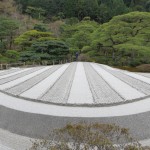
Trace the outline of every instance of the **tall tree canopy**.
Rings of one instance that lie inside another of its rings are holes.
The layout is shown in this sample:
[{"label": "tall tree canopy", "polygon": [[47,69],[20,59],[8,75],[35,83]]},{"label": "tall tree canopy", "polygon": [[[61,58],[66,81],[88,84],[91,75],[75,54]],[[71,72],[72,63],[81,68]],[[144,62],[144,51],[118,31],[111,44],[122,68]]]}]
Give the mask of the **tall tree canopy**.
[{"label": "tall tree canopy", "polygon": [[0,51],[4,51],[8,48],[10,49],[12,48],[13,38],[16,34],[18,29],[19,29],[19,25],[18,22],[7,17],[0,17],[0,45],[4,45],[0,48]]},{"label": "tall tree canopy", "polygon": [[114,17],[111,21],[100,26],[92,35],[93,39],[94,39],[91,45],[93,49],[94,49],[100,54],[102,54],[108,56],[111,54],[113,61],[118,64],[119,63],[129,63],[133,65],[137,65],[141,60],[144,64],[149,62],[150,52],[150,28],[149,24],[150,20],[150,14],[145,12],[133,12],[128,14]]},{"label": "tall tree canopy", "polygon": [[25,12],[29,7],[33,7],[38,10],[39,8],[46,12],[45,15],[46,18],[51,19],[52,19],[53,16],[60,16],[64,18],[67,18],[76,17],[80,20],[81,20],[85,17],[90,15],[91,19],[97,21],[101,23],[109,21],[112,17],[118,15],[123,14],[128,12],[137,10],[140,11],[150,11],[150,5],[149,0],[137,0],[139,1],[131,0],[105,0],[25,0],[15,0],[17,3],[22,4],[23,8],[23,12]]}]

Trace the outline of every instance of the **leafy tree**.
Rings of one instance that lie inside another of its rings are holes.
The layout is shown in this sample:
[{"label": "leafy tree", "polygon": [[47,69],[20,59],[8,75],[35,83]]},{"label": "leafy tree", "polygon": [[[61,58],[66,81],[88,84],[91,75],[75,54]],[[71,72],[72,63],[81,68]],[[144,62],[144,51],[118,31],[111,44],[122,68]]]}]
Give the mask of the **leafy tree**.
[{"label": "leafy tree", "polygon": [[[149,11],[149,4],[148,0],[106,0],[108,1],[104,0],[25,0],[27,1],[21,0],[14,0],[18,3],[23,5],[23,13],[29,7],[36,8],[40,8],[46,12],[47,13],[43,14],[47,19],[48,20],[56,19],[61,18],[61,19],[68,18],[76,17],[80,20],[87,16],[91,17],[91,19],[97,21],[101,23],[108,22],[113,16],[118,15],[124,14],[128,12],[137,10],[140,11]],[[33,12],[32,16],[34,14]]]},{"label": "leafy tree", "polygon": [[39,8],[28,6],[26,10],[26,13],[32,17],[35,18],[41,19],[41,16],[42,18],[45,13],[45,10],[41,8]]},{"label": "leafy tree", "polygon": [[148,59],[146,58],[150,56],[149,46],[150,47],[149,43],[150,29],[149,24],[150,18],[150,14],[145,12],[133,12],[128,14],[114,17],[109,23],[106,23],[102,25],[94,32],[92,36],[94,40],[93,41],[91,45],[96,51],[108,58],[111,57],[113,62],[115,62],[118,66],[120,62],[121,63],[128,65],[132,65],[134,66],[139,64],[143,62],[147,63],[150,61],[144,62],[146,61],[143,61]]},{"label": "leafy tree", "polygon": [[98,8],[98,4],[97,0],[92,0],[94,1],[88,0],[78,0],[77,5],[77,7],[78,17],[81,21],[84,17],[89,16],[94,19],[95,17],[96,19],[96,13]]},{"label": "leafy tree", "polygon": [[65,20],[65,23],[68,25],[73,25],[78,23],[79,22],[78,18],[72,17],[73,18],[69,18]]},{"label": "leafy tree", "polygon": [[15,50],[7,50],[5,54],[3,55],[8,58],[9,58],[9,63],[16,62],[19,60],[20,56],[19,52],[18,52]]},{"label": "leafy tree", "polygon": [[146,3],[146,7],[145,5],[146,11],[150,12],[150,0],[148,0]]},{"label": "leafy tree", "polygon": [[47,41],[43,42],[37,42],[32,45],[33,50],[34,50],[38,53],[43,53],[41,54],[45,53],[49,54],[52,58],[59,59],[59,60],[64,58],[69,53],[69,49],[68,46],[66,46],[64,42],[58,41]]},{"label": "leafy tree", "polygon": [[32,30],[28,31],[24,33],[15,39],[15,43],[21,46],[23,50],[24,49],[25,49],[29,47],[35,42],[38,40],[40,40],[40,38],[47,37],[52,38],[52,33],[50,32],[44,32],[35,30]]},{"label": "leafy tree", "polygon": [[[0,40],[2,46],[3,44],[2,48],[6,47],[7,49],[7,46],[10,50],[12,48],[13,40],[14,37],[17,33],[18,28],[19,30],[19,23],[16,21],[6,17],[0,17]],[[0,50],[0,51],[4,51],[2,50]]]},{"label": "leafy tree", "polygon": [[63,11],[67,19],[68,18],[77,17],[77,0],[65,0],[64,3],[64,7]]},{"label": "leafy tree", "polygon": [[39,31],[44,32],[48,31],[46,24],[35,24],[34,26],[34,30],[35,30]]},{"label": "leafy tree", "polygon": [[84,46],[89,45],[91,41],[91,37],[90,36],[98,26],[98,24],[96,22],[92,21],[82,21],[82,22],[72,25],[73,26],[67,25],[68,24],[62,26],[61,29],[62,34],[62,38],[64,38],[66,42],[72,49],[76,49],[77,51],[82,49]]},{"label": "leafy tree", "polygon": [[64,42],[59,41],[55,40],[47,40],[49,41],[35,42],[33,43],[31,47],[31,50],[29,51],[25,51],[21,53],[21,61],[35,61],[39,62],[46,61],[50,61],[54,60],[57,61],[62,60],[67,58],[67,54],[69,53],[69,49]]}]

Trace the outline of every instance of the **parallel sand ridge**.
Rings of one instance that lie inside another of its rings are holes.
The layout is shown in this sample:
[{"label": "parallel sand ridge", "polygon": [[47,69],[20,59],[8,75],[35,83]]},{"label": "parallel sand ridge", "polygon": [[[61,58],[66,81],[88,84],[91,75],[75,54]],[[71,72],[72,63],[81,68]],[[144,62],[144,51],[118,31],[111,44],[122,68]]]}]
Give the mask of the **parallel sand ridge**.
[{"label": "parallel sand ridge", "polygon": [[65,105],[69,104],[82,105],[106,105],[117,104],[126,102],[130,102],[146,98],[150,96],[150,77],[146,74],[131,73],[131,72],[119,70],[108,66],[94,63],[78,62],[69,63],[62,65],[48,66],[28,68],[20,68],[12,69],[4,71],[0,71],[0,89],[2,92],[26,99],[49,103],[61,104]]}]

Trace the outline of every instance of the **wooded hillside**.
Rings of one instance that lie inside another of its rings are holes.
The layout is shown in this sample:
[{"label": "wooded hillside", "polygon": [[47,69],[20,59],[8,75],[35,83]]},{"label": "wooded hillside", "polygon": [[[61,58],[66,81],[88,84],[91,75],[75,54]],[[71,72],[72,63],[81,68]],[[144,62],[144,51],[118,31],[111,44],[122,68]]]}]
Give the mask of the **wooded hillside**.
[{"label": "wooded hillside", "polygon": [[28,62],[32,61],[40,63],[44,62],[49,63],[54,60],[58,62],[63,59],[71,60],[75,60],[75,55],[78,51],[80,61],[91,61],[119,66],[137,66],[141,64],[150,64],[150,29],[149,25],[150,21],[150,0],[106,0],[42,0],[1,0],[0,5],[0,63],[24,62]]}]

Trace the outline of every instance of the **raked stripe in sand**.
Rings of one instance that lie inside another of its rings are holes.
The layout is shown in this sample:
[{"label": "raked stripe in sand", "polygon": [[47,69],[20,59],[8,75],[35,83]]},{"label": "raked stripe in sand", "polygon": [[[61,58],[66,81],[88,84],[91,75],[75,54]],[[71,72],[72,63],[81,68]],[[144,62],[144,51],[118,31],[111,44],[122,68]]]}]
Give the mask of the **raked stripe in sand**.
[{"label": "raked stripe in sand", "polygon": [[62,106],[47,104],[29,101],[14,97],[10,96],[0,92],[0,105],[5,106],[5,107],[20,111],[25,112],[37,114],[49,115],[51,116],[78,117],[108,117],[119,116],[123,116],[141,113],[150,111],[150,98],[149,98],[139,101],[133,103],[129,103],[115,106],[107,107],[80,107],[66,106]]},{"label": "raked stripe in sand", "polygon": [[100,67],[99,65],[91,63],[93,64],[91,64],[93,67],[100,75],[114,90],[126,100],[136,99],[137,98],[146,96],[145,94],[138,91],[122,81],[115,77],[111,74]]},{"label": "raked stripe in sand", "polygon": [[61,67],[60,69],[58,65],[58,69],[57,67],[52,74],[41,82],[36,85],[30,89],[21,94],[21,96],[34,99],[40,98],[49,88],[53,86],[53,85],[57,80],[63,73],[67,68],[69,65],[70,64],[66,64],[62,66]]},{"label": "raked stripe in sand", "polygon": [[18,79],[11,81],[0,86],[0,90],[2,90],[13,87],[13,86],[18,85],[18,84],[23,82],[39,74],[48,69],[52,67],[51,65],[50,67],[46,67],[42,68],[41,69],[30,74],[24,76]]},{"label": "raked stripe in sand", "polygon": [[90,89],[86,76],[84,68],[83,63],[79,62],[77,65],[77,67],[74,78],[70,93],[68,100],[68,103],[75,103],[79,104],[88,103],[86,104],[90,103],[90,104],[94,103],[93,100],[92,94],[90,90]]}]

